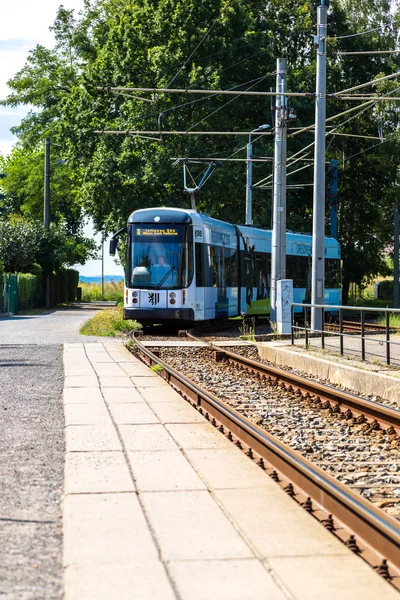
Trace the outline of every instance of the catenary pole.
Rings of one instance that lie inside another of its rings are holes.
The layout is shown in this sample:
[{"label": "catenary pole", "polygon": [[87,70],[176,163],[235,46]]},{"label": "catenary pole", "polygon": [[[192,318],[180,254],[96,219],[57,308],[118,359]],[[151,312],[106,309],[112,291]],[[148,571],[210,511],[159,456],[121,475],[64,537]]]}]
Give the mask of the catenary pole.
[{"label": "catenary pole", "polygon": [[[277,323],[276,305],[277,301],[277,280],[285,278],[286,270],[286,159],[287,137],[287,97],[283,95],[276,95],[275,118],[274,166],[273,197],[273,222],[272,233],[270,310],[271,322]],[[286,81],[287,77],[286,58],[278,58],[277,63],[276,92],[282,94],[286,92]]]},{"label": "catenary pole", "polygon": [[[50,230],[50,178],[51,174],[50,167],[50,138],[45,138],[45,151],[44,174],[44,201],[43,224],[46,231]],[[51,276],[49,272],[45,277],[45,304],[46,308],[50,308],[51,302]]]},{"label": "catenary pole", "polygon": [[[325,223],[325,147],[326,93],[326,54],[327,32],[327,8],[322,0],[322,5],[318,6],[317,34],[314,39],[317,46],[316,106],[315,115],[315,138],[314,171],[313,216],[312,263],[311,304],[324,305],[325,258],[324,247]],[[311,330],[320,331],[322,327],[323,309],[317,308],[311,308]]]},{"label": "catenary pole", "polygon": [[395,205],[394,210],[394,308],[399,308],[399,222],[398,205]]},{"label": "catenary pole", "polygon": [[251,163],[252,155],[252,143],[251,134],[250,132],[247,147],[247,153],[246,176],[246,210],[245,221],[246,225],[253,225],[252,210],[252,161]]}]

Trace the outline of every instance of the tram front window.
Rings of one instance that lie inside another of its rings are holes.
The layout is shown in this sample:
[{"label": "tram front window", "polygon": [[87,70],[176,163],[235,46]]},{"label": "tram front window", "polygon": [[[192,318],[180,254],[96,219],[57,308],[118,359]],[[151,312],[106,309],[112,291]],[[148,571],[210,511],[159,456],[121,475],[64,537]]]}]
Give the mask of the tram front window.
[{"label": "tram front window", "polygon": [[133,225],[131,235],[130,272],[130,286],[139,288],[169,289],[173,288],[184,287],[183,275],[187,272],[187,253],[184,241],[184,226],[162,226],[155,227],[144,225]]}]

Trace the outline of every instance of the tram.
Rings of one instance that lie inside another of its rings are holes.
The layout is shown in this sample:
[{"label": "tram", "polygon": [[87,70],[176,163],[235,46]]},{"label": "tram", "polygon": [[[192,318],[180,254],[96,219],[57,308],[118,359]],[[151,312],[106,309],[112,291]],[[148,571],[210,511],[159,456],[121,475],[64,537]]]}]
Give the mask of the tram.
[{"label": "tram", "polygon": [[[256,317],[270,314],[270,284],[272,231],[252,226],[233,225],[210,217],[192,210],[162,207],[137,210],[130,215],[127,226],[114,235],[110,244],[110,254],[115,254],[118,236],[123,232],[127,232],[127,254],[125,280],[124,319],[135,319],[143,323],[159,323],[171,321],[181,321],[192,323],[238,316],[244,313]],[[286,232],[287,278],[293,279],[294,303],[310,302],[312,236],[298,233]],[[325,305],[341,305],[340,272],[340,246],[336,239],[325,237]]]}]

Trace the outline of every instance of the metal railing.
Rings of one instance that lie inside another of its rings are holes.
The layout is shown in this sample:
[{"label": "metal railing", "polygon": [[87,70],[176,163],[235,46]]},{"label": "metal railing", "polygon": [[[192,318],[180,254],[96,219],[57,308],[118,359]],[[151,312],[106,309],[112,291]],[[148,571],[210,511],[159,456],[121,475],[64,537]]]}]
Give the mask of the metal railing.
[{"label": "metal railing", "polygon": [[[309,346],[311,337],[321,337],[321,348],[325,349],[325,338],[335,336],[339,337],[339,343],[340,355],[345,355],[345,338],[352,338],[359,337],[361,345],[361,360],[366,361],[366,342],[370,341],[377,343],[381,346],[384,346],[384,355],[380,357],[385,359],[387,365],[391,365],[391,346],[400,346],[400,341],[395,341],[389,337],[395,328],[390,326],[390,314],[395,314],[400,315],[400,309],[386,308],[363,307],[293,303],[291,309],[291,344],[295,345],[296,332],[304,332],[305,347]],[[366,323],[366,315],[370,313],[379,313],[384,314],[384,325],[377,325],[382,329],[379,331],[374,331],[374,337],[366,336],[367,328],[372,327],[372,324]],[[359,330],[345,331],[346,325],[344,318],[344,312],[354,312],[359,318]],[[319,330],[312,329],[310,325],[312,308],[321,310],[322,314],[322,328]],[[330,319],[333,312],[337,315],[335,321],[326,322],[326,313],[330,313]],[[296,317],[300,319],[300,314],[304,320],[304,327],[295,322]],[[381,333],[385,336],[383,340],[377,340],[375,335]],[[302,312],[295,311],[295,307],[302,307]]]}]

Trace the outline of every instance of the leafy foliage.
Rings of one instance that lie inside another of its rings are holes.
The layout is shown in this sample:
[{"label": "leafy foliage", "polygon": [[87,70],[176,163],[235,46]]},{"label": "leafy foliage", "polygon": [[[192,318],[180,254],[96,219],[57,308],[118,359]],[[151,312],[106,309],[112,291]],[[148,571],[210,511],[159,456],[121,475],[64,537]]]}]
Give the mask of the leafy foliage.
[{"label": "leafy foliage", "polygon": [[[8,209],[32,219],[41,218],[43,139],[50,136],[59,157],[68,162],[53,168],[51,218],[66,236],[79,236],[83,213],[91,214],[98,230],[114,231],[122,227],[131,211],[153,205],[190,206],[183,192],[181,168],[172,165],[176,157],[245,157],[246,136],[166,135],[164,131],[250,131],[275,117],[269,101],[261,97],[175,94],[115,94],[98,90],[107,86],[269,90],[275,83],[276,56],[287,55],[290,91],[313,92],[315,88],[315,52],[312,36],[318,2],[311,0],[268,0],[189,0],[184,3],[179,0],[88,0],[80,17],[60,6],[53,28],[57,45],[51,50],[38,46],[30,52],[25,65],[9,83],[11,92],[5,102],[9,105],[31,104],[35,107],[15,130],[21,141],[6,162],[8,177],[4,182]],[[397,198],[398,157],[397,146],[398,108],[380,103],[363,112],[356,111],[328,123],[339,127],[335,136],[328,135],[327,159],[339,159],[339,239],[343,247],[345,295],[350,281],[361,281],[383,271],[382,251],[392,238],[391,214]],[[388,0],[341,0],[329,6],[328,92],[339,91],[400,70],[398,55],[341,56],[337,51],[394,49],[398,41],[398,21]],[[245,185],[244,163],[226,163],[224,168],[218,168],[197,197],[198,208],[214,216],[235,222],[244,221]],[[312,187],[301,185],[312,183],[312,162],[309,167],[290,176],[289,183],[303,188],[288,191],[288,228],[306,232],[312,229]],[[258,224],[269,227],[271,221],[271,191],[255,187],[253,198],[253,213]],[[297,127],[310,125],[314,118],[314,102],[308,98],[297,98],[292,101],[298,116]],[[313,142],[309,132],[298,134],[291,129],[288,141],[289,157]],[[273,156],[272,137],[254,137],[254,156]],[[327,110],[328,119],[353,107],[355,103],[329,100]],[[41,241],[40,260],[46,270],[45,255],[61,242],[68,247],[67,238]],[[158,135],[105,135],[98,132],[107,130],[158,131]],[[254,182],[270,175],[270,162],[254,167]],[[73,248],[84,258],[88,245],[82,238]],[[386,93],[395,89],[395,84],[380,84],[374,88]],[[193,165],[190,169],[197,180],[204,165]],[[313,147],[303,154],[303,159],[313,157]],[[69,258],[55,256],[54,266]],[[362,134],[378,140],[349,137]],[[303,160],[287,172],[308,164]],[[353,35],[369,29],[369,34]]]},{"label": "leafy foliage", "polygon": [[4,266],[5,271],[10,273],[23,272],[29,272],[33,265],[39,246],[41,235],[40,227],[18,216],[13,215],[8,219],[4,220],[0,220],[0,259]]}]

